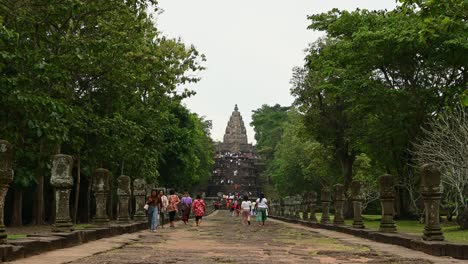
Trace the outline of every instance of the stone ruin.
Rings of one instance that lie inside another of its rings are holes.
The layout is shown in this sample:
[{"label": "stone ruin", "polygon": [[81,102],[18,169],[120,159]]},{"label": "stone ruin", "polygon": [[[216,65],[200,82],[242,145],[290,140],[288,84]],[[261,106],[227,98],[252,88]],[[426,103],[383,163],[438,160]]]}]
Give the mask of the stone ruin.
[{"label": "stone ruin", "polygon": [[4,220],[4,213],[5,197],[7,193],[10,184],[13,180],[14,175],[13,168],[13,146],[9,142],[4,140],[0,140],[0,244],[5,243],[7,236],[5,229]]},{"label": "stone ruin", "polygon": [[146,182],[143,178],[138,178],[134,180],[133,185],[133,194],[135,198],[135,210],[134,219],[132,220],[139,221],[146,221],[146,217],[145,215],[144,208],[146,201]]},{"label": "stone ruin", "polygon": [[55,222],[52,227],[53,232],[65,232],[73,230],[73,225],[71,221],[70,214],[70,208],[69,208],[71,188],[72,188],[74,183],[72,174],[73,166],[73,158],[68,155],[58,154],[53,157],[50,183],[54,187],[55,191],[55,203],[56,217]]},{"label": "stone ruin", "polygon": [[395,195],[396,197],[395,190],[394,179],[392,175],[386,174],[379,177],[379,181],[380,199],[382,211],[382,217],[379,229],[380,232],[389,233],[396,232],[396,226],[394,220],[394,213]]},{"label": "stone ruin", "polygon": [[125,175],[122,175],[117,178],[118,188],[117,187],[118,202],[118,215],[117,220],[120,222],[129,222],[130,220],[130,211],[131,185],[130,187],[131,183],[130,177]]},{"label": "stone ruin", "polygon": [[215,143],[215,164],[213,167],[211,180],[207,188],[207,197],[215,197],[221,194],[233,194],[237,193],[241,196],[248,195],[253,198],[256,197],[261,190],[262,185],[259,176],[265,168],[262,160],[257,154],[254,146],[248,143],[246,129],[241,115],[236,104],[225,130],[224,141]]},{"label": "stone ruin", "polygon": [[103,168],[99,168],[95,170],[93,181],[93,189],[95,197],[96,203],[96,214],[94,218],[94,223],[102,225],[105,225],[109,223],[109,220],[107,212],[107,200],[109,192],[109,171]]}]

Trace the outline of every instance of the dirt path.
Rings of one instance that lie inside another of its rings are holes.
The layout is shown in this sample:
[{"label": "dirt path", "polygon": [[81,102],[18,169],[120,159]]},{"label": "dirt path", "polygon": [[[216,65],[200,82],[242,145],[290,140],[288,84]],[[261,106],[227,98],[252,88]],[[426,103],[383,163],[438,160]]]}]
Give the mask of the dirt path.
[{"label": "dirt path", "polygon": [[[219,211],[207,218],[202,227],[195,227],[193,223],[184,227],[180,222],[175,229],[164,228],[155,233],[146,231],[138,233],[137,237],[117,238],[114,242],[108,241],[99,254],[92,252],[86,257],[73,251],[83,246],[66,249],[59,255],[70,255],[76,258],[63,258],[62,260],[57,257],[51,262],[45,261],[48,253],[15,263],[44,263],[53,264],[58,263],[93,264],[120,263],[125,264],[156,263],[324,263],[378,263],[382,264],[393,263],[468,263],[463,261],[434,257],[395,246],[386,245],[334,232],[323,230],[314,230],[310,228],[285,223],[277,221],[268,221],[267,225],[263,227],[256,224],[249,226],[242,226],[239,218],[233,218],[225,211]],[[96,249],[102,240],[91,243],[97,243],[87,249]]]}]

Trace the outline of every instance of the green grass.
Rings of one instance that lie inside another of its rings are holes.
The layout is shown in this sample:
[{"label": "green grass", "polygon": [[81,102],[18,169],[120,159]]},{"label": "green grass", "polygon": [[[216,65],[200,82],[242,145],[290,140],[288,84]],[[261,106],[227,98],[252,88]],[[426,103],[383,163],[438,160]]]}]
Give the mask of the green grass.
[{"label": "green grass", "polygon": [[7,239],[12,240],[23,238],[25,238],[28,236],[25,234],[8,234],[7,237]]},{"label": "green grass", "polygon": [[[462,230],[454,223],[452,224],[442,224],[442,229],[445,237],[447,241],[451,242],[464,243],[468,243],[468,230]],[[400,233],[415,235],[423,235],[424,225],[415,220],[396,220],[397,232]],[[379,228],[381,217],[380,215],[363,215],[364,223],[366,228],[372,230],[378,230]],[[352,220],[350,219],[345,221],[345,225],[352,225]],[[318,220],[320,221],[321,217],[321,212],[316,214]],[[333,221],[333,214],[330,214],[331,221]]]},{"label": "green grass", "polygon": [[74,225],[74,229],[77,230],[82,230],[84,229],[96,227],[96,225],[90,224],[76,224],[78,225]]}]

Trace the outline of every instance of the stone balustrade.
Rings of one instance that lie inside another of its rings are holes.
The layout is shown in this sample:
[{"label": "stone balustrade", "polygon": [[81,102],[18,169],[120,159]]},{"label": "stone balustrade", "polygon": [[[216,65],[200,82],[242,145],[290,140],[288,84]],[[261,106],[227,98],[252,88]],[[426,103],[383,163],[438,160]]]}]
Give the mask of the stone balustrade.
[{"label": "stone balustrade", "polygon": [[[344,185],[340,184],[333,185],[333,193],[330,187],[326,186],[321,189],[320,199],[322,215],[320,220],[320,224],[331,225],[330,212],[330,206],[333,201],[334,209],[334,213],[333,226],[344,226],[343,210],[345,201],[348,200],[352,203],[353,212],[352,227],[355,229],[365,229],[362,213],[362,204],[364,200],[362,193],[362,183],[358,181],[353,181],[350,185],[350,194],[349,199],[346,198]],[[440,216],[439,209],[442,197],[441,178],[440,171],[432,164],[426,164],[421,167],[421,195],[424,203],[425,221],[425,226],[422,239],[430,241],[443,241],[444,239],[440,225]],[[297,195],[287,196],[279,200],[272,201],[270,205],[271,209],[271,216],[280,217],[292,220],[301,220],[313,223],[319,222],[316,216],[317,203],[317,193],[313,191],[303,196]],[[394,218],[395,194],[395,187],[393,175],[386,174],[379,177],[378,182],[379,182],[380,200],[382,211],[382,216],[379,228],[379,232],[386,233],[395,233],[397,230]]]}]

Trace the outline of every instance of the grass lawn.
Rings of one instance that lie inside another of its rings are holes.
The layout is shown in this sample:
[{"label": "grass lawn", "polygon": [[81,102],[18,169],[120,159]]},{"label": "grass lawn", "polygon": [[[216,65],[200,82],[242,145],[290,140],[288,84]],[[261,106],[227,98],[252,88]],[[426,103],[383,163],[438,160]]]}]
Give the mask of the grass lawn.
[{"label": "grass lawn", "polygon": [[23,238],[27,237],[27,235],[25,234],[8,234],[7,237],[7,239],[12,240]]},{"label": "grass lawn", "polygon": [[[461,230],[455,222],[454,224],[442,224],[443,233],[447,241],[453,242],[464,243],[468,243],[468,230]],[[421,236],[423,233],[424,225],[415,220],[396,220],[397,230],[398,233],[403,233]],[[378,230],[380,223],[381,215],[363,215],[365,227],[371,230]],[[352,220],[350,219],[345,221],[345,225],[352,225]],[[320,222],[321,217],[321,213],[317,213],[317,218]],[[332,222],[333,220],[333,214],[330,215]]]},{"label": "grass lawn", "polygon": [[97,227],[96,225],[90,224],[76,224],[75,226],[74,224],[74,229],[77,230],[82,230],[84,229]]}]

